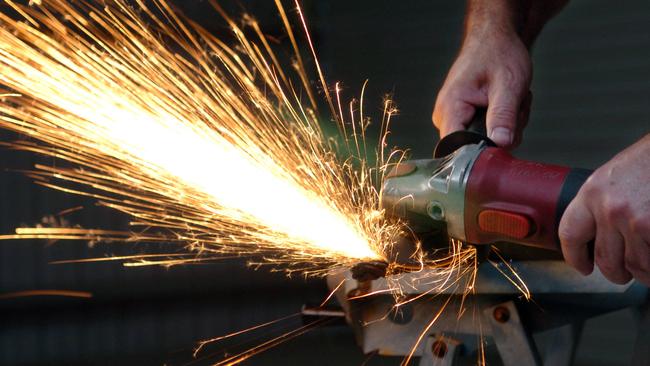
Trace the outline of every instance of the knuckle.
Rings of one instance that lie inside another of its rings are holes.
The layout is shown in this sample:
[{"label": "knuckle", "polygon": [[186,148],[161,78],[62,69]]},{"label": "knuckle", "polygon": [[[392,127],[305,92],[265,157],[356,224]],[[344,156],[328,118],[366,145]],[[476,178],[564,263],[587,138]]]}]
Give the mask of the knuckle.
[{"label": "knuckle", "polygon": [[563,246],[568,247],[573,247],[580,243],[577,242],[577,235],[574,230],[571,229],[570,226],[565,224],[560,226],[558,230],[558,235]]},{"label": "knuckle", "polygon": [[644,213],[643,214],[635,215],[630,221],[630,225],[632,232],[638,235],[643,236],[650,236],[650,214]]},{"label": "knuckle", "polygon": [[603,209],[604,209],[605,217],[611,222],[620,220],[628,218],[630,215],[630,204],[628,201],[619,199],[606,199]]},{"label": "knuckle", "polygon": [[576,219],[576,206],[577,202],[575,201],[570,204],[565,212],[562,216],[558,229],[558,236],[562,245],[568,248],[578,246],[585,243],[582,242],[582,237],[581,233],[577,230],[575,223]]},{"label": "knuckle", "polygon": [[585,182],[580,190],[593,199],[595,196],[600,195],[602,190],[600,182],[601,180],[600,176],[599,171],[594,172]]},{"label": "knuckle", "polygon": [[601,218],[609,222],[624,220],[629,220],[632,216],[632,202],[627,198],[616,193],[612,186],[609,178],[606,173],[601,170],[598,170],[588,178],[581,189],[580,194],[584,195],[585,199],[590,202],[596,207],[596,211]]},{"label": "knuckle", "polygon": [[511,124],[516,121],[518,112],[514,107],[505,105],[494,105],[490,112],[493,121],[497,121],[497,124]]},{"label": "knuckle", "polygon": [[506,64],[498,73],[498,79],[500,83],[509,88],[517,91],[523,93],[527,91],[530,77],[529,66],[525,63]]},{"label": "knuckle", "polygon": [[522,72],[517,72],[518,68],[511,66],[507,66],[500,70],[499,76],[500,80],[504,85],[508,87],[512,87],[517,86],[520,82],[521,77],[519,76]]},{"label": "knuckle", "polygon": [[585,195],[592,196],[596,192],[598,188],[596,183],[596,179],[595,175],[598,173],[596,172],[590,176],[586,179],[579,191],[579,195],[581,193]]},{"label": "knuckle", "polygon": [[446,95],[448,102],[456,102],[460,100],[463,100],[467,93],[467,88],[457,84],[454,84],[452,87],[447,90]]}]

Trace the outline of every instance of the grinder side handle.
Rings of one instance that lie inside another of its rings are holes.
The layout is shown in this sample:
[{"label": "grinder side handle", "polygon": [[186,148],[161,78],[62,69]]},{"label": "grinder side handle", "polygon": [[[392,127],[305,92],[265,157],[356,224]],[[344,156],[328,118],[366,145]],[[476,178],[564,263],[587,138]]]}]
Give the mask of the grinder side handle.
[{"label": "grinder side handle", "polygon": [[466,130],[473,133],[479,134],[487,138],[486,118],[487,112],[487,108],[483,107],[477,107],[471,121],[468,125]]}]

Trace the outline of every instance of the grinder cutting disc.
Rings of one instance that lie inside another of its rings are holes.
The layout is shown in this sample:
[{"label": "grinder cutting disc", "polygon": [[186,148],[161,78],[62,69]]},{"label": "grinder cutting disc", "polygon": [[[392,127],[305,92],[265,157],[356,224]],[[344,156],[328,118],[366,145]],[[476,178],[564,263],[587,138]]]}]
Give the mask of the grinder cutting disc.
[{"label": "grinder cutting disc", "polygon": [[450,134],[441,139],[436,146],[434,152],[434,158],[440,158],[449,155],[461,147],[468,144],[477,144],[484,140],[487,146],[497,146],[492,140],[487,137],[486,126],[486,108],[478,108],[475,113],[469,125],[467,130],[457,131]]}]

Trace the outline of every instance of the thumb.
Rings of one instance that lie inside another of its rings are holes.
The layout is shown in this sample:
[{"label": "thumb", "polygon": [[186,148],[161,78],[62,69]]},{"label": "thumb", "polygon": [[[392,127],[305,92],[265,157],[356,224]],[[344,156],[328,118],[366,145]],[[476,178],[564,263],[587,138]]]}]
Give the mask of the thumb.
[{"label": "thumb", "polygon": [[519,114],[519,110],[523,97],[520,93],[516,93],[512,91],[507,87],[502,86],[494,92],[489,101],[486,119],[486,125],[488,137],[501,147],[512,147],[515,139],[515,134],[517,130],[517,123]]}]

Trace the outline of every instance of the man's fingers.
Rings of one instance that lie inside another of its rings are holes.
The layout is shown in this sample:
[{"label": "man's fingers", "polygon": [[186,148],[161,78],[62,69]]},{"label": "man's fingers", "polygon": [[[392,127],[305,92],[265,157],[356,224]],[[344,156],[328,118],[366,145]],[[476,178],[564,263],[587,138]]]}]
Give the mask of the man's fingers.
[{"label": "man's fingers", "polygon": [[433,113],[433,123],[439,130],[441,138],[453,132],[466,129],[467,125],[474,115],[476,106],[484,106],[488,104],[487,96],[482,92],[477,84],[471,80],[455,77],[450,73],[436,100]]},{"label": "man's fingers", "polygon": [[559,227],[558,233],[561,243],[563,255],[567,263],[575,268],[584,275],[591,273],[593,269],[593,263],[590,257],[588,244],[595,238],[596,230],[595,220],[592,213],[584,204],[579,194],[569,205],[562,217]]},{"label": "man's fingers", "polygon": [[466,129],[466,124],[471,120],[475,110],[473,105],[461,99],[451,98],[445,95],[441,95],[436,102],[433,117],[434,124],[439,130],[441,138],[453,132]]},{"label": "man's fingers", "polygon": [[607,226],[599,225],[597,230],[597,234],[595,242],[595,263],[606,278],[615,283],[622,284],[628,283],[632,276],[627,270],[625,266],[625,243],[622,236],[615,228]]},{"label": "man's fingers", "polygon": [[630,274],[636,279],[648,286],[650,286],[650,244],[644,241],[637,233],[630,232],[625,234],[625,267]]}]

